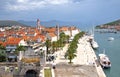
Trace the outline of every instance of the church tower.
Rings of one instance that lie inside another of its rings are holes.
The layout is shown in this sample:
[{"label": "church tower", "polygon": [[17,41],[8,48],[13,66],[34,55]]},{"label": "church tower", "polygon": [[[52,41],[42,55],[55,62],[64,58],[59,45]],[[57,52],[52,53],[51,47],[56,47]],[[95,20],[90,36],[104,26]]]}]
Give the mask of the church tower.
[{"label": "church tower", "polygon": [[59,36],[60,34],[59,29],[59,25],[56,25],[56,29],[57,35],[57,40],[59,40]]},{"label": "church tower", "polygon": [[36,27],[41,33],[41,28],[40,21],[41,20],[37,19],[37,27]]}]

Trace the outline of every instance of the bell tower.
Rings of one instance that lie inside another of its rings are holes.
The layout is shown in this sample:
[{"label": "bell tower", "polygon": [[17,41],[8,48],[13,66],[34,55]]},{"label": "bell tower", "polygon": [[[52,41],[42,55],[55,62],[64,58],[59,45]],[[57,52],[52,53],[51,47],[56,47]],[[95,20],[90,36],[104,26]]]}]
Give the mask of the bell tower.
[{"label": "bell tower", "polygon": [[37,19],[37,27],[36,27],[40,32],[41,30],[41,28],[40,21],[41,20]]}]

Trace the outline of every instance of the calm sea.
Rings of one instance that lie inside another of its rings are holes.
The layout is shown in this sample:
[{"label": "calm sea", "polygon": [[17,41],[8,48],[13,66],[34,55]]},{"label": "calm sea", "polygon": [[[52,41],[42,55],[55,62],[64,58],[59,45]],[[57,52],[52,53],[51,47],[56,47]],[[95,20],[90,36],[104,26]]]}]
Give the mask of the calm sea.
[{"label": "calm sea", "polygon": [[[96,31],[95,35],[95,39],[98,43],[99,44],[99,48],[96,52],[97,56],[99,53],[103,53],[103,50],[105,50],[105,52],[108,56],[110,59],[112,65],[110,69],[104,69],[104,71],[107,77],[120,77],[120,65],[119,67],[120,63],[120,33],[115,34],[113,33],[97,33]],[[113,37],[116,39],[112,41],[108,41],[108,37]]]}]

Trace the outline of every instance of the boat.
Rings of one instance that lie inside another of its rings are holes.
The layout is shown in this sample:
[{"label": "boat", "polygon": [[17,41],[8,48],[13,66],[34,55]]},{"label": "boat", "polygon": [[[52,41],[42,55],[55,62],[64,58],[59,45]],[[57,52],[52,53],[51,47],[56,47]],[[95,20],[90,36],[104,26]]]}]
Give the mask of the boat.
[{"label": "boat", "polygon": [[91,47],[92,45],[93,49],[97,49],[99,47],[98,43],[94,40],[91,41]]},{"label": "boat", "polygon": [[104,52],[103,54],[99,54],[99,59],[100,65],[104,68],[110,68],[111,67],[111,63],[108,57]]},{"label": "boat", "polygon": [[109,37],[108,40],[109,41],[113,41],[115,39],[113,37]]}]

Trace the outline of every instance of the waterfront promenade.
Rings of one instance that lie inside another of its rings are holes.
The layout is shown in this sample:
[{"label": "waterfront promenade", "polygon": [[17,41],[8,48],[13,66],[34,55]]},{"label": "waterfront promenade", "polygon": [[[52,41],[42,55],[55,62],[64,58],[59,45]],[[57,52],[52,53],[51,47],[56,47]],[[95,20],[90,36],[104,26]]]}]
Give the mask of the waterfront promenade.
[{"label": "waterfront promenade", "polygon": [[106,77],[105,73],[104,73],[102,68],[101,67],[96,61],[97,61],[97,57],[89,42],[87,41],[89,38],[89,36],[85,36],[80,39],[79,40],[77,52],[77,57],[74,58],[73,62],[74,64],[85,65],[90,65],[95,66],[99,77]]},{"label": "waterfront promenade", "polygon": [[[94,75],[96,75],[97,73],[98,77],[106,77],[105,72],[104,74],[103,70],[100,65],[96,62],[97,58],[97,57],[89,42],[87,41],[89,38],[89,36],[85,36],[81,38],[80,37],[79,41],[76,55],[77,55],[72,61],[74,66],[75,65],[81,65],[85,67],[89,67],[93,66],[94,67],[90,69],[93,70],[97,70],[95,71],[94,71]],[[62,64],[66,64],[70,61],[68,59],[67,61],[64,57],[65,53],[66,52],[68,48],[68,44],[62,49],[64,50],[61,50],[55,53],[57,56],[56,61],[55,59],[56,64],[59,64],[57,65]],[[89,76],[92,77],[92,76],[93,75]],[[85,68],[84,70],[86,70]],[[86,75],[85,77],[87,77]],[[62,70],[62,67],[61,68]],[[60,69],[59,70],[60,72]]]}]

